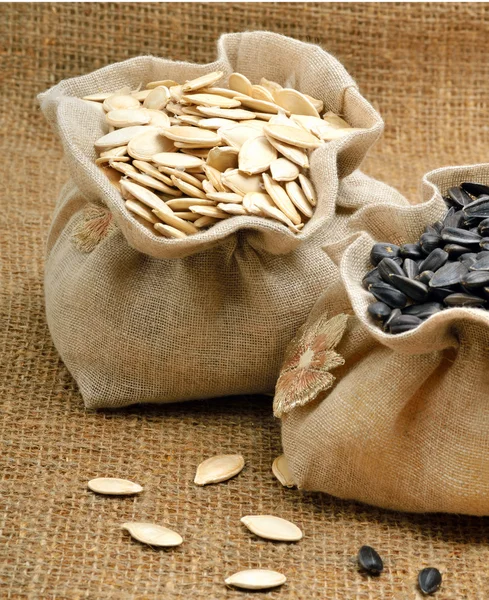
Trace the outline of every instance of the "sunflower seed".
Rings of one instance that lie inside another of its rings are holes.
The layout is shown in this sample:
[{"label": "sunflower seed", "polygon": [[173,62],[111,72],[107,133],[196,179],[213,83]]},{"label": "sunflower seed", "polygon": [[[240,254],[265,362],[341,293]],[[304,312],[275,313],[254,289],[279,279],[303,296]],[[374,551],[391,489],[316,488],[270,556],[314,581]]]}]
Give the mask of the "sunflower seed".
[{"label": "sunflower seed", "polygon": [[449,258],[453,260],[458,258],[467,253],[470,253],[470,249],[464,246],[456,244],[446,244],[443,249],[449,254]]},{"label": "sunflower seed", "polygon": [[479,244],[481,237],[478,233],[476,233],[460,228],[445,227],[441,232],[441,236],[444,241],[451,244],[464,245],[468,245]]},{"label": "sunflower seed", "polygon": [[382,280],[378,271],[378,267],[376,267],[370,271],[363,277],[362,282],[363,287],[368,290],[371,284],[382,282]]},{"label": "sunflower seed", "polygon": [[420,245],[424,253],[428,255],[434,250],[440,246],[442,240],[441,236],[435,233],[423,233],[420,238]]},{"label": "sunflower seed", "polygon": [[436,271],[446,263],[449,257],[448,253],[443,250],[439,248],[435,248],[421,263],[419,267],[420,272],[427,271]]},{"label": "sunflower seed", "polygon": [[421,319],[415,316],[407,315],[401,315],[392,322],[390,326],[390,334],[398,334],[405,333],[414,329],[418,327],[422,323]]},{"label": "sunflower seed", "polygon": [[375,575],[380,574],[383,570],[383,562],[381,558],[374,548],[365,545],[360,548],[358,555],[358,560],[359,566],[370,574]]},{"label": "sunflower seed", "polygon": [[302,531],[293,523],[282,518],[270,515],[250,515],[241,518],[241,522],[254,534],[266,539],[277,541],[284,541],[291,542],[300,540],[303,536]]},{"label": "sunflower seed", "polygon": [[369,290],[375,297],[379,301],[384,303],[393,308],[403,308],[407,303],[407,296],[402,292],[389,284],[382,282],[374,283],[369,286]]},{"label": "sunflower seed", "polygon": [[[419,269],[418,265],[416,261],[410,258],[406,258],[403,262],[402,270],[407,277],[414,279],[418,277],[419,273]],[[427,283],[424,280],[423,283]]]},{"label": "sunflower seed", "polygon": [[368,313],[376,320],[381,322],[385,322],[390,316],[392,311],[392,308],[386,304],[382,302],[374,302],[368,306]]},{"label": "sunflower seed", "polygon": [[425,319],[434,314],[443,310],[443,306],[439,303],[435,302],[430,302],[422,304],[408,306],[401,311],[405,315],[415,316],[421,319]]},{"label": "sunflower seed", "polygon": [[454,307],[481,307],[486,304],[486,300],[474,295],[463,293],[453,293],[444,297],[444,302],[447,306]]},{"label": "sunflower seed", "polygon": [[461,262],[458,261],[452,262],[445,265],[436,271],[429,284],[431,288],[448,287],[460,283],[467,273],[468,271],[466,265]]},{"label": "sunflower seed", "polygon": [[272,467],[272,471],[275,476],[281,484],[285,487],[290,488],[295,487],[295,485],[292,473],[290,470],[286,457],[282,454],[276,458],[273,462]]},{"label": "sunflower seed", "polygon": [[96,478],[88,481],[88,487],[90,490],[99,494],[108,495],[130,495],[137,494],[143,491],[143,489],[140,485],[128,480],[115,478]]},{"label": "sunflower seed", "polygon": [[390,275],[395,274],[402,276],[406,275],[403,269],[398,263],[396,258],[395,260],[388,258],[383,258],[379,263],[377,267],[380,276],[386,283],[390,283],[389,279]]},{"label": "sunflower seed", "polygon": [[447,190],[448,195],[457,206],[463,207],[469,204],[473,201],[470,195],[460,187],[452,187]]},{"label": "sunflower seed", "polygon": [[375,266],[377,266],[383,258],[393,258],[398,256],[400,251],[399,246],[387,243],[378,243],[373,246],[371,251],[370,256],[371,263]]},{"label": "sunflower seed", "polygon": [[282,574],[276,571],[261,569],[250,569],[238,572],[225,579],[226,586],[234,586],[242,589],[255,590],[265,590],[283,585],[286,581],[286,577]]},{"label": "sunflower seed", "polygon": [[418,577],[418,582],[420,590],[425,594],[431,595],[439,589],[441,585],[442,581],[442,576],[439,570],[435,568],[424,568],[419,572]]},{"label": "sunflower seed", "polygon": [[468,217],[489,218],[489,195],[482,195],[476,200],[465,206],[464,205],[463,211],[467,218]]},{"label": "sunflower seed", "polygon": [[390,283],[415,302],[423,302],[426,298],[429,292],[428,286],[421,282],[411,279],[407,277],[394,274],[389,275]]},{"label": "sunflower seed", "polygon": [[122,529],[126,530],[135,539],[140,542],[151,546],[162,547],[173,547],[182,544],[183,540],[181,536],[176,532],[162,526],[151,523],[139,522],[127,522],[122,525]]},{"label": "sunflower seed", "polygon": [[226,481],[240,473],[244,467],[244,458],[240,455],[217,455],[205,460],[198,466],[195,478],[194,483],[200,486]]},{"label": "sunflower seed", "polygon": [[484,270],[484,271],[488,270],[489,272],[489,254],[486,255],[481,257],[477,256],[477,261],[468,268],[472,271]]},{"label": "sunflower seed", "polygon": [[417,276],[417,279],[421,282],[427,285],[429,285],[429,284],[435,273],[432,271],[426,270],[428,271],[424,271]]},{"label": "sunflower seed", "polygon": [[489,286],[489,271],[470,271],[465,274],[461,282],[464,287],[468,289],[472,289]]},{"label": "sunflower seed", "polygon": [[460,187],[465,191],[474,196],[478,197],[482,195],[489,195],[489,186],[481,184],[469,182],[463,182]]}]

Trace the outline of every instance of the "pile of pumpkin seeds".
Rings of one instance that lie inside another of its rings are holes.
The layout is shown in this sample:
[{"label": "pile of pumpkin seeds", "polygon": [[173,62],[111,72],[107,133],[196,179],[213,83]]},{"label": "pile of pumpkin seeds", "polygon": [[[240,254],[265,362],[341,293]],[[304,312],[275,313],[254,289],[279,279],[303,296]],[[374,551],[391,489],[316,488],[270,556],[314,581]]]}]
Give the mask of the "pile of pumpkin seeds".
[{"label": "pile of pumpkin seeds", "polygon": [[[285,519],[272,515],[246,515],[239,520],[253,534],[263,539],[274,541],[294,543],[302,539],[303,533],[297,525]],[[238,454],[232,455],[214,455],[198,465],[194,480],[195,485],[203,486],[224,482],[236,476],[243,470],[245,463],[243,456]],[[154,547],[172,547],[181,545],[184,540],[177,532],[159,524],[134,521],[121,524],[121,528],[129,533],[131,537],[141,543]],[[282,586],[287,580],[286,575],[270,569],[246,569],[235,573],[225,578],[224,584],[244,590],[266,590]],[[129,480],[106,477],[101,477],[88,481],[88,488],[97,494],[126,496],[139,494],[143,491],[143,487]],[[360,548],[357,557],[359,569],[372,576],[378,576],[384,569],[383,561],[375,549],[365,545]],[[442,575],[438,569],[431,567],[422,569],[418,576],[418,585],[423,594],[430,595],[439,590],[442,580]],[[284,487],[295,487],[290,469],[284,455],[279,455],[272,464],[272,472]]]},{"label": "pile of pumpkin seeds", "polygon": [[311,216],[317,203],[317,195],[309,176],[309,154],[325,143],[357,131],[339,116],[324,109],[322,101],[264,78],[254,85],[241,73],[229,75],[228,87],[216,87],[224,72],[216,71],[181,84],[169,79],[147,83],[145,90],[122,89],[115,93],[95,93],[82,99],[103,108],[110,131],[94,143],[99,156],[96,162],[124,197],[126,207],[137,221],[157,235],[181,239],[234,216],[258,216],[278,221],[295,233],[299,233]]},{"label": "pile of pumpkin seeds", "polygon": [[417,242],[399,246],[388,243],[378,243],[373,246],[370,257],[373,268],[363,279],[363,286],[370,291],[377,301],[368,306],[368,313],[390,334],[399,334],[413,330],[432,315],[454,307],[487,308],[489,297],[489,186],[472,182],[465,182],[459,186],[450,188],[444,198],[448,211],[443,219],[427,227]]}]

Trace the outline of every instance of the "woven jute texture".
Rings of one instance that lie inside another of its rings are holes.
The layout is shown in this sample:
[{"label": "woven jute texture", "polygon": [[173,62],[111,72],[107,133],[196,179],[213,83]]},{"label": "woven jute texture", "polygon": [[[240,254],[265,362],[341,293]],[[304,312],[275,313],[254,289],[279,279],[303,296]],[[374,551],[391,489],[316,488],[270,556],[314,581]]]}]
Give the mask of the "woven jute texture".
[{"label": "woven jute texture", "polygon": [[[339,320],[346,325],[338,334],[335,350],[345,363],[333,371],[337,381],[331,389],[324,387],[321,399],[316,394],[302,401],[298,391],[295,409],[283,416],[283,448],[300,487],[392,509],[421,512],[448,512],[489,516],[489,407],[487,400],[489,385],[489,314],[485,311],[461,308],[440,312],[412,331],[400,336],[387,335],[369,317],[367,309],[374,299],[362,286],[362,278],[370,268],[370,252],[374,242],[386,240],[396,244],[415,242],[426,228],[447,213],[443,198],[449,188],[466,181],[489,181],[489,164],[467,167],[446,167],[427,174],[423,180],[425,202],[409,206],[389,205],[367,206],[352,218],[352,224],[359,232],[340,258],[337,271],[337,285],[332,285],[323,293],[310,315],[303,334],[317,341],[318,318],[331,325]],[[333,245],[332,259],[337,260],[339,247],[346,243]],[[307,348],[315,347],[312,340]]]},{"label": "woven jute texture", "polygon": [[[214,59],[218,35],[229,31],[267,29],[319,44],[342,61],[370,102],[376,103],[386,122],[386,132],[363,166],[365,172],[394,184],[414,202],[422,173],[443,165],[482,162],[488,145],[485,105],[489,11],[485,5],[229,4],[135,4],[4,4],[0,6],[2,175],[0,224],[1,314],[0,353],[2,408],[0,598],[67,599],[248,598],[410,600],[418,597],[415,585],[418,569],[433,564],[444,572],[443,588],[436,597],[443,600],[485,600],[489,586],[489,519],[438,515],[425,516],[400,514],[282,488],[270,473],[270,463],[281,452],[279,423],[272,418],[271,401],[259,397],[97,412],[84,411],[82,399],[53,347],[46,325],[42,285],[44,245],[56,198],[67,177],[61,147],[36,106],[35,95],[59,81],[137,55],[150,53],[170,58],[206,62]],[[296,545],[275,544],[255,538],[239,524],[240,515],[271,512],[290,519],[302,527],[306,537]],[[195,488],[192,482],[195,466],[212,452],[240,452],[246,457],[247,467],[236,480],[210,488]],[[118,526],[127,519],[149,520],[169,525],[182,534],[186,541],[178,550],[156,551],[129,540]],[[265,595],[226,590],[223,577],[249,566],[273,567],[289,576],[285,587]],[[146,486],[143,496],[123,499],[96,497],[86,491],[86,480],[101,475],[128,477]],[[375,546],[384,558],[386,570],[378,580],[359,575],[351,559],[365,542]]]}]

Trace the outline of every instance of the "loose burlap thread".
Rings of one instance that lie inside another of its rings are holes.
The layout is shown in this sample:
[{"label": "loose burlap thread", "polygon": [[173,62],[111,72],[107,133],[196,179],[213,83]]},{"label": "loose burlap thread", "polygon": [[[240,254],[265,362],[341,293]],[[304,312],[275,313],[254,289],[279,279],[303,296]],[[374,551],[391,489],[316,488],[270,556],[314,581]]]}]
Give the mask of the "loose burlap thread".
[{"label": "loose burlap thread", "polygon": [[337,382],[318,399],[300,408],[295,408],[283,416],[283,440],[285,452],[300,487],[391,509],[419,512],[448,512],[481,515],[489,515],[489,312],[480,309],[454,308],[432,316],[413,331],[398,335],[385,334],[369,316],[366,309],[374,297],[361,286],[362,277],[370,268],[370,251],[375,241],[399,244],[417,241],[425,226],[438,220],[447,210],[440,194],[465,181],[489,182],[489,165],[475,165],[470,167],[444,168],[427,174],[423,181],[425,203],[401,208],[395,204],[365,207],[352,218],[352,226],[362,231],[349,239],[325,249],[337,264],[337,283],[324,292],[309,317],[311,327],[319,315],[350,314],[348,327],[336,349],[346,363],[333,372]]},{"label": "loose burlap thread", "polygon": [[[42,110],[61,138],[73,183],[61,193],[49,237],[45,280],[47,319],[54,342],[89,407],[115,407],[140,402],[168,402],[247,393],[265,393],[273,389],[285,347],[305,319],[317,298],[334,276],[334,265],[320,246],[346,237],[351,216],[379,196],[397,194],[357,170],[367,151],[381,133],[383,124],[379,115],[359,93],[357,87],[338,61],[318,47],[266,32],[223,35],[218,44],[218,60],[205,66],[151,57],[138,57],[59,84],[40,97]],[[312,154],[310,172],[319,200],[313,216],[297,236],[277,222],[253,216],[225,219],[206,231],[178,241],[150,232],[128,212],[119,193],[95,165],[94,141],[107,131],[102,114],[79,98],[85,95],[168,78],[182,82],[216,69],[227,75],[238,70],[257,83],[262,76],[324,100],[325,108],[343,116],[350,124],[363,130],[320,147]],[[92,205],[108,207],[117,229],[88,251],[76,242]]]}]

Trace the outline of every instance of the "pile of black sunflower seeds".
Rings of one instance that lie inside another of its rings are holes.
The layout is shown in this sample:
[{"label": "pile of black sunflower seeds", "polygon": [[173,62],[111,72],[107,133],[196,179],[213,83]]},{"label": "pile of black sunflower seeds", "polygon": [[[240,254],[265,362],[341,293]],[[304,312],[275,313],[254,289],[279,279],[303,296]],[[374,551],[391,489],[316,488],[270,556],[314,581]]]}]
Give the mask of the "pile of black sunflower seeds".
[{"label": "pile of black sunflower seeds", "polygon": [[370,257],[373,268],[363,278],[362,284],[377,300],[368,307],[368,313],[390,334],[400,334],[414,329],[431,316],[441,311],[455,307],[487,308],[489,299],[489,186],[471,182],[466,182],[457,187],[450,188],[444,198],[448,211],[443,219],[426,227],[418,242],[399,246],[384,242],[375,244],[372,248]]}]

